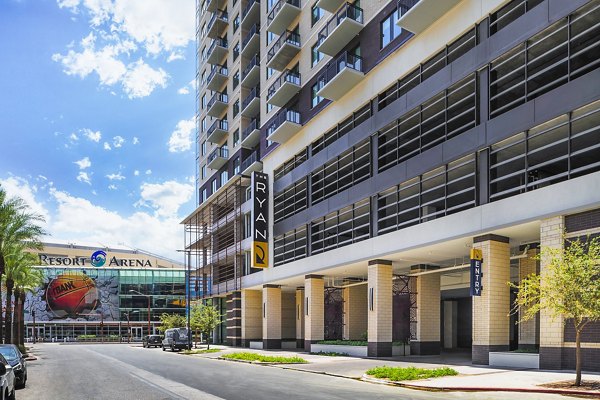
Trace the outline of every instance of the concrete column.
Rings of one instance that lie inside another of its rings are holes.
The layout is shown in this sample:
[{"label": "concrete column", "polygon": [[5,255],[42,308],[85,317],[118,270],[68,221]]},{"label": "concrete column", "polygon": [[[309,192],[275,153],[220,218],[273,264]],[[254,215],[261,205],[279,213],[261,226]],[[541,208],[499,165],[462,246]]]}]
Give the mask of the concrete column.
[{"label": "concrete column", "polygon": [[[541,310],[540,313],[540,369],[562,369],[563,361],[564,331],[564,318],[560,317],[552,317],[546,310]],[[564,247],[564,216],[558,216],[543,220],[540,226],[540,248],[555,248],[559,249]],[[540,261],[540,273],[543,279],[545,267],[549,264],[549,260],[544,256]]]},{"label": "concrete column", "polygon": [[227,342],[230,346],[242,346],[241,335],[241,291],[234,291],[226,296],[226,320],[227,326],[226,330]]},{"label": "concrete column", "polygon": [[324,283],[323,276],[317,275],[306,275],[305,280],[305,334],[304,347],[305,351],[310,352],[312,344],[324,339]]},{"label": "concrete column", "polygon": [[483,255],[482,272],[482,289],[481,296],[473,296],[473,325],[472,363],[477,364],[489,365],[489,352],[509,350],[510,337],[510,323],[508,315],[510,310],[510,290],[507,284],[510,280],[510,252],[509,239],[498,235],[490,234],[474,238],[473,248],[480,249]]},{"label": "concrete column", "polygon": [[296,329],[296,343],[297,348],[304,348],[305,316],[305,307],[304,309],[305,302],[304,287],[300,287],[296,289],[296,303],[295,307]]},{"label": "concrete column", "polygon": [[[537,350],[539,346],[539,314],[530,320],[521,322],[517,325],[519,333],[519,339],[518,344],[520,349]],[[539,261],[533,258],[538,255],[538,247],[534,248],[529,248],[525,254],[528,257],[519,259],[519,282],[530,275],[539,273]],[[519,310],[519,319],[521,319],[521,315],[524,310]]]},{"label": "concrete column", "polygon": [[368,307],[367,300],[368,284],[361,284],[344,288],[343,292],[344,304],[344,319],[343,338],[346,340],[364,340],[363,337],[367,332],[368,328]]},{"label": "concrete column", "polygon": [[263,326],[262,330],[263,336],[263,349],[281,349],[282,329],[282,299],[280,286],[276,285],[264,285],[262,297],[263,305]]},{"label": "concrete column", "polygon": [[370,260],[368,267],[368,357],[392,357],[392,262],[387,260]]},{"label": "concrete column", "polygon": [[[441,302],[440,279],[440,275],[438,272],[416,276],[417,312],[416,340],[410,342],[411,350],[411,355],[431,355],[440,354],[441,346],[440,340],[441,322],[440,310]],[[440,269],[436,266],[422,265],[411,266],[411,273],[425,272]]]},{"label": "concrete column", "polygon": [[244,289],[241,294],[241,302],[242,310],[241,314],[242,318],[241,326],[242,332],[242,347],[249,347],[251,341],[262,341],[262,291],[258,290],[252,290]]},{"label": "concrete column", "polygon": [[444,341],[443,345],[444,349],[450,349],[457,348],[457,335],[458,305],[458,301],[444,301],[443,325],[444,333]]}]

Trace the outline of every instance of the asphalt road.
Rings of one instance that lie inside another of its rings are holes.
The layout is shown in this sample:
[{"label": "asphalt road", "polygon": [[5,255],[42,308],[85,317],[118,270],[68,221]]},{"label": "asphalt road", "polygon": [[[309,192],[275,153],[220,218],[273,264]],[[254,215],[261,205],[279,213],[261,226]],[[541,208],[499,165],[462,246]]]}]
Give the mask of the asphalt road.
[{"label": "asphalt road", "polygon": [[39,359],[28,364],[28,380],[26,388],[17,391],[16,399],[59,399],[63,400],[118,399],[141,399],[145,400],[164,399],[231,400],[293,400],[297,399],[324,400],[348,399],[352,400],[385,399],[538,399],[562,398],[557,396],[542,397],[515,393],[441,393],[417,391],[310,373],[189,356],[152,349],[116,344],[78,345],[41,344],[36,346],[35,352]]}]

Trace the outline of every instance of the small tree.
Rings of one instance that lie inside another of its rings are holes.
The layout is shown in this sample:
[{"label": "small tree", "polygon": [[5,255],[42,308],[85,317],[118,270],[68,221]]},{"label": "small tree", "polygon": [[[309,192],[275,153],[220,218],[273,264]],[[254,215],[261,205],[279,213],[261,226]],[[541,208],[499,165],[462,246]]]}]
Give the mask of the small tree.
[{"label": "small tree", "polygon": [[160,328],[163,332],[168,329],[180,327],[184,327],[187,325],[187,321],[185,315],[164,313],[160,315]]},{"label": "small tree", "polygon": [[591,239],[583,242],[577,239],[566,242],[564,248],[542,248],[540,253],[536,258],[545,260],[546,264],[541,275],[533,274],[522,280],[519,285],[510,285],[518,289],[517,299],[511,313],[516,313],[521,309],[521,321],[531,320],[542,309],[549,313],[552,318],[562,317],[571,320],[576,333],[576,375],[575,386],[581,386],[581,364],[580,345],[581,335],[585,327],[591,322],[600,320],[600,243],[597,238]]},{"label": "small tree", "polygon": [[213,331],[221,322],[221,315],[215,307],[211,305],[200,304],[193,307],[191,316],[192,318],[192,326],[196,327],[206,338],[207,342],[207,347],[209,350],[210,346],[211,336]]}]

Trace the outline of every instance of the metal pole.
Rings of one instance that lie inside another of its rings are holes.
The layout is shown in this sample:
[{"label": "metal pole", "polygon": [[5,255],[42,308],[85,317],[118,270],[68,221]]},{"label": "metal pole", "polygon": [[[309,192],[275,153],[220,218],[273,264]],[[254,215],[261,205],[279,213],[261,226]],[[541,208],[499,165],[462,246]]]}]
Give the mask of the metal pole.
[{"label": "metal pole", "polygon": [[128,336],[127,334],[128,339],[128,343],[130,343],[131,335],[130,318],[130,313],[131,312],[127,311],[128,328]]},{"label": "metal pole", "polygon": [[147,296],[148,302],[148,335],[152,334],[151,333],[150,329],[151,329],[150,313],[151,307],[151,299],[149,295]]},{"label": "metal pole", "polygon": [[32,310],[33,324],[33,343],[35,344],[36,342],[37,334],[35,318],[35,310]]},{"label": "metal pole", "polygon": [[192,348],[191,343],[192,345],[191,318],[191,251],[187,250],[187,264],[186,289],[186,297],[187,319],[188,341],[188,350]]}]

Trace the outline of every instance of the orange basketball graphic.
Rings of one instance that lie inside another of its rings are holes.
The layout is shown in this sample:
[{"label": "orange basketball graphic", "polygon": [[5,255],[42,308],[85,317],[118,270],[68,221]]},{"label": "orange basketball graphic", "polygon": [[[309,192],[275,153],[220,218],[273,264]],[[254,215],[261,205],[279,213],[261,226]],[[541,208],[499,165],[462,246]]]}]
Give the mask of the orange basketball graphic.
[{"label": "orange basketball graphic", "polygon": [[99,294],[94,281],[88,276],[80,272],[69,272],[57,276],[49,283],[46,289],[46,301],[48,306],[57,317],[66,317],[64,316],[76,317],[82,314],[90,314],[99,304]]}]

